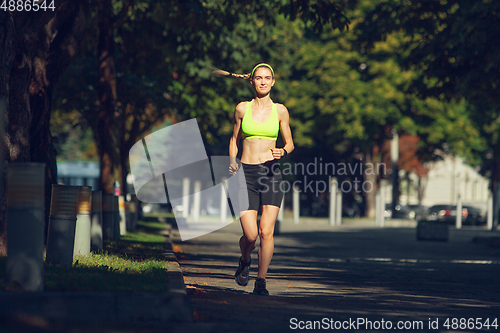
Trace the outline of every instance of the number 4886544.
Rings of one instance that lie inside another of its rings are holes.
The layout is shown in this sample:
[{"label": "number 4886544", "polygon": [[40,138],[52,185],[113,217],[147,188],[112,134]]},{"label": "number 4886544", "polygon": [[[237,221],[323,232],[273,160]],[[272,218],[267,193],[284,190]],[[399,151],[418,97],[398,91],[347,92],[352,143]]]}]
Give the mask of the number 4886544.
[{"label": "number 4886544", "polygon": [[497,318],[492,319],[491,322],[489,318],[447,318],[443,325],[445,328],[454,330],[461,329],[461,330],[468,329],[476,329],[480,330],[481,329],[493,329],[497,330],[498,328]]},{"label": "number 4886544", "polygon": [[3,1],[0,7],[0,10],[13,12],[30,11],[38,11],[42,10],[45,11],[50,10],[55,11],[55,0],[50,1],[44,0],[3,0]]}]

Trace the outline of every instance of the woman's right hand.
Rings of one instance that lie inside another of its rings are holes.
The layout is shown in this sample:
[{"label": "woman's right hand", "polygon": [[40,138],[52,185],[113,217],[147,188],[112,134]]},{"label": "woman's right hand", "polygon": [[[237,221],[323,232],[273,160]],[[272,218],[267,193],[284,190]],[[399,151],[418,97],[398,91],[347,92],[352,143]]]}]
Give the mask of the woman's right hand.
[{"label": "woman's right hand", "polygon": [[239,168],[239,167],[238,163],[234,162],[232,164],[231,162],[229,168],[229,172],[231,175],[235,175]]}]

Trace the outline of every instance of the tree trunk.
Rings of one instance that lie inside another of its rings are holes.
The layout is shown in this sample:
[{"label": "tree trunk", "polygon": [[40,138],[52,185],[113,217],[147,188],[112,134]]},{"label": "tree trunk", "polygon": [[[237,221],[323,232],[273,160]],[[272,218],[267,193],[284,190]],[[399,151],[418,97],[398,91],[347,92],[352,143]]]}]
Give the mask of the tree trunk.
[{"label": "tree trunk", "polygon": [[113,22],[112,24],[112,8],[110,0],[99,0],[98,4],[99,38],[98,46],[99,68],[98,97],[99,109],[97,122],[93,122],[93,128],[100,159],[101,175],[101,190],[105,193],[113,193],[113,183],[115,179],[115,167],[117,164],[117,152],[115,139],[113,135],[113,120],[117,105],[116,75],[114,55]]},{"label": "tree trunk", "polygon": [[4,130],[5,126],[4,122],[8,113],[9,103],[8,99],[9,95],[9,84],[11,67],[15,52],[14,51],[13,42],[14,26],[12,18],[8,12],[0,11],[0,118],[0,192],[0,256],[5,256],[7,251],[6,236],[6,211],[5,202],[6,204],[5,187],[6,183],[5,176],[5,165],[4,160],[8,156],[4,144],[5,135]]},{"label": "tree trunk", "polygon": [[38,33],[35,54],[32,65],[33,69],[33,75],[30,87],[30,103],[32,114],[30,133],[31,162],[46,163],[45,200],[45,236],[47,235],[52,185],[57,183],[56,151],[54,146],[50,129],[50,122],[52,107],[52,91],[56,83],[75,55],[85,27],[87,9],[84,1],[70,3],[63,12],[59,13]]},{"label": "tree trunk", "polygon": [[[35,162],[46,163],[46,218],[49,213],[51,184],[56,181],[55,152],[50,131],[51,89],[76,52],[76,47],[82,34],[85,21],[84,16],[86,0],[72,1],[60,0],[57,10],[41,12],[35,16],[30,12],[19,12],[11,13],[0,11],[0,98],[7,101],[5,120],[5,132],[1,135],[4,146],[4,160],[10,162]],[[5,222],[5,181],[2,181],[0,200],[0,254],[5,253],[6,226]]]}]

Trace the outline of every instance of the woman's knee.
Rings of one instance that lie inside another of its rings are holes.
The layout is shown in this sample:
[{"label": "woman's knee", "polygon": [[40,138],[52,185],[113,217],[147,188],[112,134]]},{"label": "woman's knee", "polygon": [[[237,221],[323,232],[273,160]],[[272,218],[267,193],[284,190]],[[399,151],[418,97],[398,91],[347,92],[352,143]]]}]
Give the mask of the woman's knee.
[{"label": "woman's knee", "polygon": [[257,231],[256,233],[252,233],[244,234],[243,237],[244,238],[246,243],[249,244],[255,244],[257,240],[258,236]]},{"label": "woman's knee", "polygon": [[270,227],[259,228],[259,236],[261,240],[268,240],[273,239],[274,233],[274,225],[272,228]]}]

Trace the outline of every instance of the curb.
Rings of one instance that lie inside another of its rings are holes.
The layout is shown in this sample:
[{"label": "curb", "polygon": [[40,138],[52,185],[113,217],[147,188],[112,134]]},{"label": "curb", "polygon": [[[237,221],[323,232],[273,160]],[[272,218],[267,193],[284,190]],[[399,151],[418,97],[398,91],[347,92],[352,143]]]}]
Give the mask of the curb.
[{"label": "curb", "polygon": [[167,272],[169,280],[169,291],[157,293],[137,292],[42,292],[4,291],[0,292],[0,321],[24,320],[22,318],[40,318],[50,322],[69,324],[75,323],[82,324],[128,324],[151,325],[167,323],[189,324],[194,322],[193,314],[190,301],[187,295],[181,268],[174,254],[170,236],[170,229],[161,234],[169,238],[164,244],[170,264]]}]

